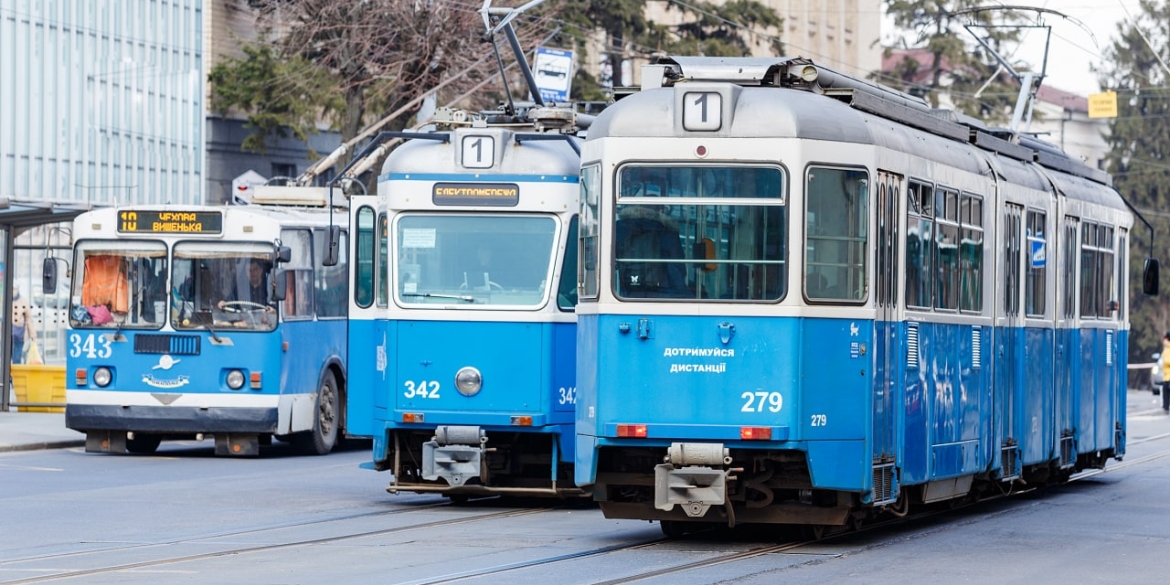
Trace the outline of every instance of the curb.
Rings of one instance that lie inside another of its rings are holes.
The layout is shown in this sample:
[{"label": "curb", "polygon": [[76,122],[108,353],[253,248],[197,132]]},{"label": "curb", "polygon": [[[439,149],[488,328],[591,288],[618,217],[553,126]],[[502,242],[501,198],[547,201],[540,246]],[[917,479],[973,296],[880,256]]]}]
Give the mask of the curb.
[{"label": "curb", "polygon": [[62,440],[60,441],[52,441],[36,442],[21,444],[0,444],[0,453],[55,449],[63,449],[85,446],[85,440]]}]

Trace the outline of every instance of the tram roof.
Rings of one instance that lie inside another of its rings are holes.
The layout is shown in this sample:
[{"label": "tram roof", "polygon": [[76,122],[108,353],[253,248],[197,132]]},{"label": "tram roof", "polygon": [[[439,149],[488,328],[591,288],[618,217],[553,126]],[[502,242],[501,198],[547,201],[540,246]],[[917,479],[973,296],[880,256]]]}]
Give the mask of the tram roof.
[{"label": "tram roof", "polygon": [[[627,106],[605,109],[589,131],[590,140],[608,136],[664,136],[663,128],[672,128],[675,135],[682,135],[669,101],[676,99],[672,87],[688,92],[709,83],[711,88],[728,83],[736,85],[729,97],[738,101],[739,115],[718,132],[704,133],[713,136],[759,137],[774,136],[880,145],[961,167],[966,165],[950,158],[936,148],[941,142],[920,140],[924,136],[934,136],[971,146],[965,151],[976,149],[1028,162],[1109,186],[1113,183],[1108,174],[1083,164],[1047,142],[988,126],[981,121],[950,110],[931,108],[924,100],[889,87],[838,72],[801,57],[759,58],[701,57],[668,57],[643,71],[644,90],[621,100],[641,107],[631,108]],[[882,132],[863,129],[863,120],[888,120]],[[779,100],[776,92],[785,92]]]},{"label": "tram roof", "polygon": [[[580,161],[578,156],[565,140],[541,140],[523,141],[518,145],[515,136],[532,136],[534,131],[514,132],[509,129],[489,126],[482,128],[463,128],[450,132],[437,132],[454,136],[450,141],[412,139],[393,150],[384,162],[379,180],[385,180],[388,175],[405,173],[420,174],[518,175],[544,174],[577,176],[580,171]],[[496,157],[497,164],[490,168],[464,168],[457,159],[458,141],[460,136],[480,134],[493,136],[504,148]],[[524,156],[513,156],[519,147],[524,149]]]}]

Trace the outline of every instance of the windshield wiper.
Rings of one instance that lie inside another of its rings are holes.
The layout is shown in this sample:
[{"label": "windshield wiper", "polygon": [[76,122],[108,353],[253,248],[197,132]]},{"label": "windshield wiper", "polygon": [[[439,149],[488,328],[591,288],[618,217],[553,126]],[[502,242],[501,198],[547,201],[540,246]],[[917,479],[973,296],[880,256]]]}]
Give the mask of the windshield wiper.
[{"label": "windshield wiper", "polygon": [[209,317],[207,313],[193,311],[193,312],[197,322],[202,322],[203,326],[206,328],[214,342],[218,343],[222,341],[217,335],[212,326],[213,319]]},{"label": "windshield wiper", "polygon": [[470,295],[457,295],[434,293],[402,293],[402,296],[407,297],[417,297],[440,298],[465,301],[471,303],[475,303],[475,297]]}]

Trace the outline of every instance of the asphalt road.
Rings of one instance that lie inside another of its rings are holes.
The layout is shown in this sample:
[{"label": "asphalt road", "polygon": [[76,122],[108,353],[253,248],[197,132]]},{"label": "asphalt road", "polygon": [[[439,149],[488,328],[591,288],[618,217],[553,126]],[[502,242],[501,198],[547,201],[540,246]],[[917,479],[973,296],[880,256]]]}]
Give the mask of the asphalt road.
[{"label": "asphalt road", "polygon": [[669,583],[677,585],[720,583],[766,584],[841,583],[912,584],[965,583],[1166,583],[1166,555],[1170,548],[1170,421],[1146,393],[1131,393],[1127,457],[1104,472],[1083,477],[1069,484],[816,542],[804,541],[797,531],[772,529],[706,533],[675,540],[664,539],[656,523],[605,520],[593,507],[491,500],[456,507],[437,495],[387,495],[388,475],[358,468],[369,457],[365,448],[319,457],[298,457],[278,444],[256,459],[214,458],[211,443],[165,443],[157,456],[109,456],[69,449],[0,453],[0,585],[47,582],[100,584],[215,583],[262,584],[355,583]]}]

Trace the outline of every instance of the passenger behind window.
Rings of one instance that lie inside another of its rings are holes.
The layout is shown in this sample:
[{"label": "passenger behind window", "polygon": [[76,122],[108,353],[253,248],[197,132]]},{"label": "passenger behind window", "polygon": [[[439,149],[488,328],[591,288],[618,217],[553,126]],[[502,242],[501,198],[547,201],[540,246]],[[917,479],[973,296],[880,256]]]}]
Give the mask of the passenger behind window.
[{"label": "passenger behind window", "polygon": [[664,262],[660,260],[685,260],[678,224],[661,210],[663,206],[625,205],[619,211],[616,233],[618,245],[616,252],[617,260],[617,283],[619,295],[628,297],[679,298],[688,296],[685,265],[681,262]]}]

